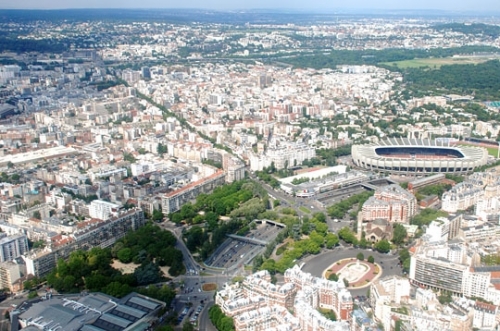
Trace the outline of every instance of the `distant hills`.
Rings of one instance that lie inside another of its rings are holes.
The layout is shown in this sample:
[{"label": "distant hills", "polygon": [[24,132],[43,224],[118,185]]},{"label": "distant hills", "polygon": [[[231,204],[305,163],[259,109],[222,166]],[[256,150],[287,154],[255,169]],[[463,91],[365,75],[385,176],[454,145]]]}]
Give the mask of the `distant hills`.
[{"label": "distant hills", "polygon": [[101,21],[105,20],[116,21],[138,20],[143,21],[159,21],[185,23],[193,22],[208,23],[220,23],[241,24],[245,23],[276,24],[294,23],[301,24],[309,22],[322,22],[340,19],[357,19],[379,17],[393,18],[397,17],[414,18],[425,18],[440,19],[453,18],[458,20],[481,16],[492,16],[493,12],[469,12],[434,10],[386,10],[368,9],[358,10],[350,9],[326,10],[322,11],[316,10],[301,11],[294,9],[268,9],[234,10],[221,11],[204,9],[70,9],[36,10],[0,9],[0,21],[5,22],[14,22],[19,23],[35,21]]}]

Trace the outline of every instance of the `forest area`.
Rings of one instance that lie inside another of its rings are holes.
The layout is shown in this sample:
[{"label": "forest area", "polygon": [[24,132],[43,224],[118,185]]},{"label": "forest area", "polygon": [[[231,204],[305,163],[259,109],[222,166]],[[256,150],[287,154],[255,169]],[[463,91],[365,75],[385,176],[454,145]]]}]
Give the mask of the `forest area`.
[{"label": "forest area", "polygon": [[492,60],[484,63],[476,64],[467,64],[445,65],[441,66],[438,70],[434,70],[415,68],[408,68],[403,71],[404,75],[404,79],[409,89],[418,92],[430,91],[436,94],[453,93],[464,95],[473,95],[476,100],[486,101],[487,100],[500,100],[500,60]]},{"label": "forest area", "polygon": [[[288,63],[296,67],[317,69],[328,68],[334,69],[339,65],[377,65],[384,62],[391,62],[416,59],[419,58],[441,58],[448,57],[459,54],[470,54],[480,52],[498,52],[498,48],[487,46],[462,46],[464,47],[425,49],[404,49],[362,50],[334,50],[329,54],[320,53],[312,55],[302,55],[279,60],[282,62]],[[387,69],[391,69],[389,65]]]}]

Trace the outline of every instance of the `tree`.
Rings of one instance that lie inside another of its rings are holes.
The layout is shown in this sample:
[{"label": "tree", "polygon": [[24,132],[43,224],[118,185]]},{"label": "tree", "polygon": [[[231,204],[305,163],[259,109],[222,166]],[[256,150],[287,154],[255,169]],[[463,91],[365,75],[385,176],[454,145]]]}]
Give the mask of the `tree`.
[{"label": "tree", "polygon": [[339,279],[338,275],[335,273],[333,273],[329,275],[328,280],[333,281],[338,281]]},{"label": "tree", "polygon": [[189,322],[187,322],[183,324],[182,331],[193,331],[195,330],[194,325]]},{"label": "tree", "polygon": [[347,227],[343,227],[343,228],[339,230],[338,235],[339,238],[343,240],[347,243],[352,244],[356,244],[357,242],[357,240],[354,233]]},{"label": "tree", "polygon": [[345,278],[342,279],[346,288],[350,287],[349,286],[349,281]]},{"label": "tree", "polygon": [[117,252],[117,257],[119,260],[121,262],[126,264],[131,262],[133,258],[133,253],[131,249],[129,248],[123,248]]},{"label": "tree", "polygon": [[194,226],[189,230],[187,231],[185,235],[186,239],[186,244],[187,248],[191,251],[194,251],[204,243],[205,235],[202,228],[199,226]]},{"label": "tree", "polygon": [[320,222],[325,223],[326,221],[326,217],[324,213],[320,212],[317,212],[313,214],[313,218],[314,218]]},{"label": "tree", "polygon": [[375,261],[374,257],[370,255],[367,260],[368,262],[373,264]]},{"label": "tree", "polygon": [[38,211],[33,212],[33,218],[35,218],[41,220],[41,215],[40,211],[36,210]]},{"label": "tree", "polygon": [[325,240],[323,236],[316,231],[312,231],[309,236],[310,239],[319,246],[323,246]]},{"label": "tree", "polygon": [[362,261],[364,260],[364,256],[363,253],[359,252],[356,257],[358,260]]},{"label": "tree", "polygon": [[136,277],[138,285],[144,285],[157,283],[162,280],[162,273],[158,265],[152,262],[142,265],[134,270],[134,274]]},{"label": "tree", "polygon": [[124,152],[123,154],[123,158],[124,160],[129,162],[131,163],[135,163],[137,161],[135,157],[130,153]]},{"label": "tree", "polygon": [[152,216],[152,220],[157,221],[159,221],[163,219],[163,214],[161,210],[154,209],[153,212]]},{"label": "tree", "polygon": [[338,236],[332,233],[328,233],[325,238],[326,242],[326,247],[330,249],[334,247],[338,244],[339,240]]},{"label": "tree", "polygon": [[392,242],[397,245],[399,245],[403,243],[406,238],[407,234],[406,228],[401,224],[396,224],[394,228]]},{"label": "tree", "polygon": [[[167,326],[159,326],[161,327],[154,329],[157,331],[174,331],[174,330],[173,326],[169,325],[165,325]],[[177,314],[174,315],[177,316]]]},{"label": "tree", "polygon": [[375,249],[381,253],[387,253],[389,252],[391,248],[391,244],[386,240],[385,239],[380,241],[375,244]]},{"label": "tree", "polygon": [[162,155],[168,152],[168,150],[167,146],[160,143],[159,143],[157,147],[157,150],[158,154]]},{"label": "tree", "polygon": [[10,161],[7,163],[7,167],[10,169],[14,167],[14,163]]}]

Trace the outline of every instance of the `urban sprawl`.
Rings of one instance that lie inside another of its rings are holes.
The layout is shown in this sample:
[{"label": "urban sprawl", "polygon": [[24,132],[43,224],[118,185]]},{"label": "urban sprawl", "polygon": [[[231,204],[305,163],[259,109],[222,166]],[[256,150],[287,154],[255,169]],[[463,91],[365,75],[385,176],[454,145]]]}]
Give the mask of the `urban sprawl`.
[{"label": "urban sprawl", "polygon": [[[4,299],[1,330],[222,330],[226,331],[497,330],[500,322],[500,104],[500,21],[493,18],[368,16],[266,14],[262,17],[220,13],[182,12],[174,19],[145,11],[135,19],[78,15],[71,11],[44,13],[2,10],[0,14],[0,264],[0,285]],[[146,244],[138,238],[145,232],[152,236]]]}]

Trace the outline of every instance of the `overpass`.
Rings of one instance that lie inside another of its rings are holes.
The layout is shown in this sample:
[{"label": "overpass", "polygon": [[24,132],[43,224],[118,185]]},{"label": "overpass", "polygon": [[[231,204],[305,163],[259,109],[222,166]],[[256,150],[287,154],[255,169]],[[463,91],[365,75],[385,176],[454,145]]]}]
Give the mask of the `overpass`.
[{"label": "overpass", "polygon": [[258,239],[245,237],[231,234],[228,234],[227,236],[233,239],[241,241],[258,245],[265,246],[267,245],[267,242],[263,241]]}]

